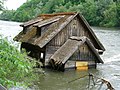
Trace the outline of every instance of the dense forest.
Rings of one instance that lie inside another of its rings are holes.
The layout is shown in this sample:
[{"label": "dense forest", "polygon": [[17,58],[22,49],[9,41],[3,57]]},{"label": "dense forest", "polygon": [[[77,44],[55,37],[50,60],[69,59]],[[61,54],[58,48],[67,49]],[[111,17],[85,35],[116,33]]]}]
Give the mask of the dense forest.
[{"label": "dense forest", "polygon": [[39,15],[39,14],[63,12],[78,12],[82,14],[92,26],[97,26],[114,27],[119,27],[120,23],[120,0],[27,0],[27,2],[25,3],[16,10],[4,10],[2,14],[0,15],[0,19],[4,20],[8,20],[22,22],[29,20]]}]

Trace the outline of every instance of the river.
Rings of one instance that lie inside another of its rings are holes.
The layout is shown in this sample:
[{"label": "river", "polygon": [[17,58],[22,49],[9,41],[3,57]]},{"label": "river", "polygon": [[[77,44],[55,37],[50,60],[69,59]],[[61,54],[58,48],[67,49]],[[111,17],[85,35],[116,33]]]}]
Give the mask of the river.
[{"label": "river", "polygon": [[[106,50],[102,56],[101,55],[102,60],[103,58],[104,64],[98,64],[97,69],[91,69],[87,71],[78,71],[70,70],[63,72],[59,72],[51,70],[46,69],[44,70],[45,74],[45,75],[42,76],[37,73],[37,81],[33,81],[34,84],[33,85],[31,89],[34,90],[87,90],[89,78],[87,77],[70,82],[70,81],[85,75],[89,73],[88,72],[92,73],[98,77],[100,77],[104,78],[110,82],[115,89],[116,90],[120,90],[120,28],[116,29],[117,28],[106,28],[96,27],[92,27],[92,28],[99,39],[104,46]],[[19,33],[22,29],[19,25],[20,25],[20,23],[14,22],[0,21],[0,34],[3,34],[4,37],[8,37],[8,39],[12,41],[13,37]],[[105,90],[106,86],[104,84],[102,88],[103,89],[99,89],[100,90]],[[91,89],[89,90],[98,90],[97,86]]]}]

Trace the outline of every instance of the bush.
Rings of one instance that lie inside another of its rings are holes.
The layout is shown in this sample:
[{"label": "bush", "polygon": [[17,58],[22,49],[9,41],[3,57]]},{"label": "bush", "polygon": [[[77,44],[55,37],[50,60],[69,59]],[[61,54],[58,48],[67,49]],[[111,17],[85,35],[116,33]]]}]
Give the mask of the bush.
[{"label": "bush", "polygon": [[34,64],[34,62],[30,62],[26,57],[27,57],[25,53],[21,54],[14,46],[10,45],[11,44],[7,42],[9,41],[5,38],[2,38],[1,34],[0,37],[0,83],[6,87],[9,88],[7,87],[15,86],[19,83],[17,82],[22,82],[24,79],[24,77],[30,75],[32,72],[32,68]]}]

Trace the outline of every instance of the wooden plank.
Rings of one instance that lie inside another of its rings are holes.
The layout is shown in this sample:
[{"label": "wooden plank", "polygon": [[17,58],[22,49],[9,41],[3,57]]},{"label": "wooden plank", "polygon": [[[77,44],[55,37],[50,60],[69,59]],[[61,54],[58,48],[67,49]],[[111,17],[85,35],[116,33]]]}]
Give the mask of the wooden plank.
[{"label": "wooden plank", "polygon": [[77,31],[77,34],[78,38],[80,36],[79,33],[80,35],[79,31],[80,33],[79,28],[79,22],[77,16],[76,18],[76,23],[77,27],[76,25],[77,29],[76,33]]},{"label": "wooden plank", "polygon": [[39,17],[34,19],[33,19],[20,25],[20,26],[25,27],[26,27],[39,22],[43,20],[43,19]]},{"label": "wooden plank", "polygon": [[50,17],[62,15],[75,15],[77,13],[69,12],[64,12],[66,13],[61,13],[49,14],[44,14],[38,15],[41,17]]},{"label": "wooden plank", "polygon": [[36,27],[41,27],[55,22],[59,20],[61,17],[52,17],[54,18],[47,19],[33,25]]},{"label": "wooden plank", "polygon": [[43,27],[39,27],[37,28],[41,28],[41,35],[42,35],[49,29],[50,25],[46,25]]}]

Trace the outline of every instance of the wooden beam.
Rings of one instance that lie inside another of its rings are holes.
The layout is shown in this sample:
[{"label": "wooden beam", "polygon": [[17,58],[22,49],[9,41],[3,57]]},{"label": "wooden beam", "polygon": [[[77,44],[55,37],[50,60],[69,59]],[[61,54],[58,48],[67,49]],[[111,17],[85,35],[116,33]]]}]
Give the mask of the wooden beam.
[{"label": "wooden beam", "polygon": [[39,22],[43,20],[43,19],[39,17],[34,19],[33,19],[20,25],[22,27],[26,27]]},{"label": "wooden beam", "polygon": [[52,17],[54,18],[47,19],[41,22],[37,22],[39,23],[34,24],[34,27],[41,27],[55,22],[59,20],[61,18],[59,17]]}]

